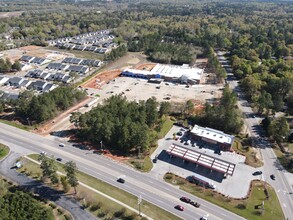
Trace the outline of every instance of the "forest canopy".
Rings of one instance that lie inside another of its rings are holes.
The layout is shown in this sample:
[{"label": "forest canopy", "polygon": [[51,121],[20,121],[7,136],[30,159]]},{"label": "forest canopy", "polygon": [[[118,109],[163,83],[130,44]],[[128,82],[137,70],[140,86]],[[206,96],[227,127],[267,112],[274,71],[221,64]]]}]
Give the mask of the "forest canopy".
[{"label": "forest canopy", "polygon": [[145,101],[141,101],[138,103],[134,101],[127,101],[125,97],[115,95],[106,100],[103,105],[99,105],[88,112],[82,115],[77,119],[73,117],[71,119],[78,128],[77,135],[97,145],[100,146],[101,140],[104,145],[128,154],[133,148],[141,147],[142,151],[147,150],[151,145],[155,143],[157,137],[157,133],[160,129],[160,114],[158,109],[159,105],[155,98],[150,98]]}]

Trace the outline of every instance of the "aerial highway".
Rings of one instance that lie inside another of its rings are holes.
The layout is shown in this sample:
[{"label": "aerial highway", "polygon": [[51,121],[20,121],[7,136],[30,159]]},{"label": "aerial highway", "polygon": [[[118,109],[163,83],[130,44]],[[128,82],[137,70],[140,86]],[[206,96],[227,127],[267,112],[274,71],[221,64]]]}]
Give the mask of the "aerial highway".
[{"label": "aerial highway", "polygon": [[[9,146],[14,151],[22,154],[33,153],[33,152],[38,153],[45,151],[50,155],[63,158],[64,161],[72,160],[76,162],[78,169],[86,173],[104,181],[110,184],[118,187],[134,195],[139,196],[141,195],[143,199],[152,203],[186,220],[194,219],[198,219],[203,216],[209,216],[209,220],[217,220],[221,219],[228,220],[232,220],[245,219],[237,215],[201,199],[184,192],[176,187],[154,178],[148,174],[139,172],[125,165],[112,160],[100,155],[93,154],[91,151],[78,149],[68,144],[64,147],[59,147],[60,142],[49,137],[45,137],[32,133],[1,123],[0,124],[0,142]],[[185,196],[200,203],[201,204],[200,208],[195,208],[187,204],[182,203],[179,199],[181,196]],[[174,209],[174,206],[179,204],[182,205],[186,208],[183,212]],[[118,183],[117,180],[120,176],[125,176],[126,183],[124,184]]]}]

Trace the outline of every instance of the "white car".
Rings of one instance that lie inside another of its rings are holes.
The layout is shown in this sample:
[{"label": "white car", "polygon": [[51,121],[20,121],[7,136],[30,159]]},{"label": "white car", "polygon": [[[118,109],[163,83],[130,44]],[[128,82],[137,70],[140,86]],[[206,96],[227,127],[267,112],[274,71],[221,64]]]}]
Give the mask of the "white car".
[{"label": "white car", "polygon": [[48,154],[44,151],[43,151],[39,154],[44,155]]},{"label": "white car", "polygon": [[65,144],[61,143],[60,142],[59,147],[65,147]]}]

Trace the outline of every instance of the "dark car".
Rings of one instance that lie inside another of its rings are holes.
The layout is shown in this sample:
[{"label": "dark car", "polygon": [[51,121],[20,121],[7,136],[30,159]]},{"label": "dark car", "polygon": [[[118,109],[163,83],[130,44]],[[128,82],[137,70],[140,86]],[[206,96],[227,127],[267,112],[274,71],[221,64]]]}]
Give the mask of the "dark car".
[{"label": "dark car", "polygon": [[192,201],[191,200],[190,204],[195,207],[198,208],[200,207],[200,204],[196,202]]},{"label": "dark car", "polygon": [[180,200],[187,203],[190,203],[191,201],[189,198],[185,197],[181,197]]},{"label": "dark car", "polygon": [[276,178],[274,174],[273,174],[269,176],[271,177],[270,178],[273,180],[277,179]]},{"label": "dark car", "polygon": [[57,158],[56,160],[61,162],[62,160],[62,158]]},{"label": "dark car", "polygon": [[177,133],[178,136],[182,136],[184,134],[180,131],[178,132]]},{"label": "dark car", "polygon": [[257,175],[261,175],[262,173],[262,171],[255,171],[252,175],[256,176]]},{"label": "dark car", "polygon": [[119,178],[118,177],[117,182],[121,183],[125,183],[125,180],[123,178]]},{"label": "dark car", "polygon": [[176,205],[175,208],[176,209],[182,211],[184,211],[184,207],[180,205]]}]

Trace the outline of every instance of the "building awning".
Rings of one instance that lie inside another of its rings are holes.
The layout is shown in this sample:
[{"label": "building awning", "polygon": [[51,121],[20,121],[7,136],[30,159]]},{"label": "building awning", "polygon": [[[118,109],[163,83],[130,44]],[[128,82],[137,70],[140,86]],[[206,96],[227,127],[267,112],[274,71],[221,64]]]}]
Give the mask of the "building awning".
[{"label": "building awning", "polygon": [[235,168],[236,165],[232,163],[212,157],[208,155],[197,152],[174,144],[172,144],[167,151],[167,153],[173,156],[181,158],[184,160],[187,160],[191,162],[208,168],[225,174],[225,175],[229,175],[232,176],[234,172]]}]

